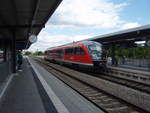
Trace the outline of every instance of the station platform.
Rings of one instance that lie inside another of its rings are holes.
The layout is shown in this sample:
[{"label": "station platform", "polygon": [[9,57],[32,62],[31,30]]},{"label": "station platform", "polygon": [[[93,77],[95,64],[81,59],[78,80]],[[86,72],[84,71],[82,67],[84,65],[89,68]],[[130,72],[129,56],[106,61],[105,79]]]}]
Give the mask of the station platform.
[{"label": "station platform", "polygon": [[30,58],[24,58],[24,61],[22,67],[22,71],[12,75],[11,76],[12,79],[7,88],[3,96],[2,102],[0,99],[0,113],[103,113],[103,111],[98,108],[91,103],[68,86],[59,80]]},{"label": "station platform", "polygon": [[141,67],[143,66],[139,67],[141,66],[128,65],[118,65],[118,67],[130,69],[135,70],[144,71],[148,72],[146,71],[150,72],[150,67]]}]

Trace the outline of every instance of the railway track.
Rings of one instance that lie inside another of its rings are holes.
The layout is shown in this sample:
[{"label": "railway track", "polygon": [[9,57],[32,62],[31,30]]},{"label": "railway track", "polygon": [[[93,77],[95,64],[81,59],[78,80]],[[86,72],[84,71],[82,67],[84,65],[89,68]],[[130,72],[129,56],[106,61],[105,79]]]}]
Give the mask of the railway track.
[{"label": "railway track", "polygon": [[127,79],[119,77],[108,75],[105,73],[100,72],[102,73],[95,73],[87,72],[83,71],[83,72],[97,77],[110,81],[118,84],[123,85],[127,87],[128,87],[144,92],[150,94],[150,85],[148,84],[146,84],[139,82]]},{"label": "railway track", "polygon": [[86,83],[78,79],[68,75],[68,73],[62,72],[64,71],[58,69],[56,65],[56,67],[51,65],[47,62],[37,59],[35,59],[38,63],[48,70],[48,71],[54,75],[62,81],[68,85],[79,93],[90,101],[105,112],[108,113],[149,113],[145,111],[140,109],[140,108],[134,106],[121,100],[121,99],[115,97],[101,90]]},{"label": "railway track", "polygon": [[[95,71],[96,72],[88,70],[73,69],[75,70],[91,75],[96,77],[110,81],[118,84],[123,85],[127,87],[131,88],[144,92],[148,94],[150,94],[150,83],[145,82],[145,84],[143,80],[142,82],[140,81],[134,80],[127,77],[128,76],[124,77],[119,76],[112,74],[111,76],[110,71],[108,75],[107,72],[108,71],[103,72]],[[115,73],[117,74],[117,69]],[[130,75],[129,72],[128,75]],[[137,78],[136,76],[135,80]],[[70,68],[72,69],[74,68]]]},{"label": "railway track", "polygon": [[135,70],[137,71],[134,70],[122,68],[116,67],[106,66],[109,68],[102,73],[116,77],[118,77],[134,81],[150,85],[150,73],[149,72],[141,71]]}]

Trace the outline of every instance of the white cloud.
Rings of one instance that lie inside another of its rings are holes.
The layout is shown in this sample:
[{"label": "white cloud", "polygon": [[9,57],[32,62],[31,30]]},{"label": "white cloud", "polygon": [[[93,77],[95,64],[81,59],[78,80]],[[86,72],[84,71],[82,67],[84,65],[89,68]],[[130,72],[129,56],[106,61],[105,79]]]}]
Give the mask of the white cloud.
[{"label": "white cloud", "polygon": [[80,27],[99,28],[111,28],[115,27],[119,24],[123,22],[122,21],[120,17],[120,12],[123,7],[127,5],[127,3],[125,3],[115,4],[107,0],[69,0],[64,0],[58,8],[54,14],[49,22],[50,25],[54,27],[60,27],[64,28],[69,27],[77,27],[82,28]]},{"label": "white cloud", "polygon": [[69,29],[73,29],[86,28],[86,30],[89,29],[99,29],[114,28],[118,27],[118,28],[125,22],[120,18],[121,10],[128,4],[126,3],[115,4],[109,0],[63,0],[62,2],[46,26],[47,31],[42,31],[38,37],[38,42],[32,45],[31,46],[29,50],[32,51],[41,50],[43,51],[49,47],[57,46],[75,41],[77,41],[93,37],[94,33],[93,35],[69,35],[65,35],[62,33],[57,34],[59,35],[51,35],[48,30],[49,29],[53,29],[54,27],[57,33],[57,29],[60,30],[60,29],[66,31]]},{"label": "white cloud", "polygon": [[127,29],[137,27],[141,26],[140,25],[140,24],[136,22],[129,22],[131,23],[127,23],[122,26],[122,29]]}]

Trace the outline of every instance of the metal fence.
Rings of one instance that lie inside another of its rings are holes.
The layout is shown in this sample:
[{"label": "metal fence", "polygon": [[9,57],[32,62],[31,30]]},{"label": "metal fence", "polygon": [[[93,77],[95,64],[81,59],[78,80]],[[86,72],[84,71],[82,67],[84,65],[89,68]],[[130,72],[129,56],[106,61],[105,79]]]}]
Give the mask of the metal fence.
[{"label": "metal fence", "polygon": [[[150,58],[145,59],[131,58],[119,58],[118,63],[119,64],[114,66],[121,66],[130,68],[130,67],[134,68],[134,66],[136,70],[136,68],[139,69],[150,71]],[[107,59],[107,65],[112,65],[112,58],[110,57],[108,58]]]},{"label": "metal fence", "polygon": [[131,65],[139,67],[150,67],[150,59],[137,59],[133,58],[135,59],[131,58],[125,58],[123,62],[123,59],[120,59],[118,63],[118,64],[125,65]]}]

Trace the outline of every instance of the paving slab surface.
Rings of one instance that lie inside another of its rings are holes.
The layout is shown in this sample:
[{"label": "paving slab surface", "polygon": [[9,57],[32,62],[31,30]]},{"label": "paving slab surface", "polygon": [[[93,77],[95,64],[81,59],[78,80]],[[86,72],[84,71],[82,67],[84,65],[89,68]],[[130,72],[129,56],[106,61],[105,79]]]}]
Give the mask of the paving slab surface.
[{"label": "paving slab surface", "polygon": [[[26,60],[25,58],[22,66],[22,70],[21,72],[17,72],[16,76],[15,74],[10,85],[4,99],[1,104],[0,109],[0,113],[47,113],[47,112],[44,105],[39,92],[39,89],[38,89],[34,79],[33,74],[29,65],[27,62],[27,58]],[[49,106],[52,107],[52,110],[55,109],[53,106]],[[52,113],[54,112],[50,112]]]}]

